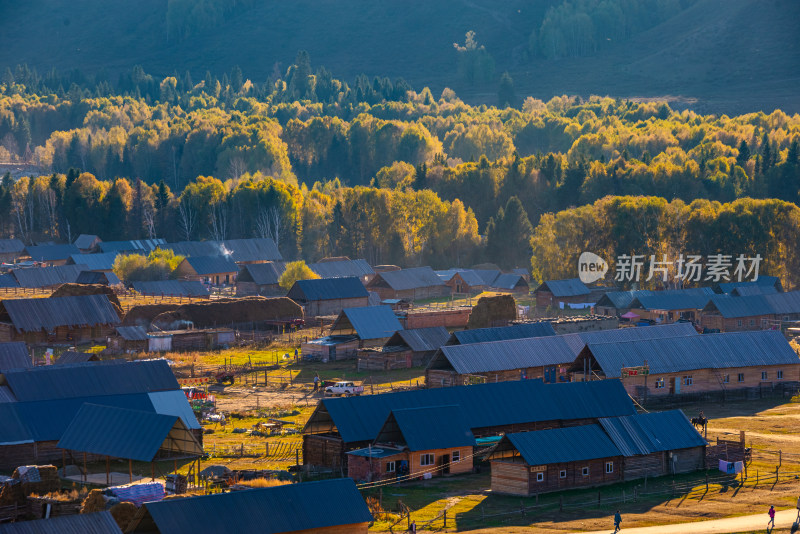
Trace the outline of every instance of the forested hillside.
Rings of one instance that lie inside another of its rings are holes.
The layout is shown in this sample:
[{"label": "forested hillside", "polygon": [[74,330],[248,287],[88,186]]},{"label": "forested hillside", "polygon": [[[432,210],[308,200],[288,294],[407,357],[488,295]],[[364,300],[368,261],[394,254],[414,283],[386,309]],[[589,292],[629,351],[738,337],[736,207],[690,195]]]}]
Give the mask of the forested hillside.
[{"label": "forested hillside", "polygon": [[[417,90],[428,85],[437,95],[448,86],[468,102],[494,104],[502,73],[509,71],[519,94],[547,100],[554,94],[607,94],[628,98],[662,98],[706,112],[735,114],[779,107],[788,112],[800,111],[796,91],[800,61],[796,22],[800,17],[800,3],[791,0],[511,0],[505,2],[474,0],[417,3],[412,10],[402,0],[341,2],[310,0],[289,2],[241,0],[140,0],[135,7],[92,0],[34,0],[4,3],[0,8],[0,30],[17,38],[5,39],[0,50],[0,66],[26,63],[43,74],[55,68],[63,72],[75,69],[112,80],[138,63],[159,79],[188,70],[196,81],[208,70],[219,78],[235,64],[255,83],[278,78],[292,62],[297,50],[302,49],[349,84],[360,74],[406,78]],[[468,31],[474,31],[478,48],[483,46],[492,68],[476,78],[460,67],[454,43],[463,46]]]}]

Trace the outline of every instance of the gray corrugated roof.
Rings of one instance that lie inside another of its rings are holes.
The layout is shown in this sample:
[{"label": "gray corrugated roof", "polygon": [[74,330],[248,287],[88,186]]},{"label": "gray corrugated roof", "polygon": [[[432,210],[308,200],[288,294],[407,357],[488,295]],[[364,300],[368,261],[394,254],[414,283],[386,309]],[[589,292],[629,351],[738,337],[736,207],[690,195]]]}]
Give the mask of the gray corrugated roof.
[{"label": "gray corrugated roof", "polygon": [[352,276],[359,277],[376,274],[369,264],[363,259],[357,259],[355,260],[348,260],[326,261],[308,264],[310,269],[322,278],[327,278],[348,277]]},{"label": "gray corrugated roof", "polygon": [[238,266],[229,256],[192,256],[187,258],[183,261],[187,262],[198,275],[209,275],[221,273],[238,273]]},{"label": "gray corrugated roof", "polygon": [[4,369],[31,368],[32,365],[26,344],[23,342],[8,342],[4,343],[0,343],[0,372]]},{"label": "gray corrugated roof", "polygon": [[75,283],[84,284],[120,285],[123,284],[122,283],[115,273],[108,271],[104,272],[84,271],[79,274]]},{"label": "gray corrugated roof", "polygon": [[298,531],[313,531],[330,527],[372,522],[373,518],[353,479],[343,478],[217,494],[145,503],[143,507],[161,533],[180,534],[195,534],[199,532],[234,532],[238,534],[274,534]]},{"label": "gray corrugated roof", "polygon": [[655,452],[668,451],[707,445],[705,441],[681,410],[670,410],[672,411],[646,413],[614,418],[603,418],[599,420],[600,424],[624,456],[646,455]]},{"label": "gray corrugated roof", "polygon": [[275,261],[283,259],[272,239],[266,238],[254,238],[250,239],[236,239],[220,241],[186,241],[167,244],[159,248],[170,248],[177,254],[185,256],[210,256],[229,255],[232,260],[238,263],[243,262]]},{"label": "gray corrugated roof", "polygon": [[140,341],[149,339],[146,329],[142,326],[117,326],[115,329],[119,336],[126,340],[133,341]]},{"label": "gray corrugated roof", "polygon": [[246,264],[242,266],[238,279],[240,281],[251,281],[259,285],[277,285],[281,276],[285,270],[285,263],[280,261],[276,262],[271,261],[264,263]]},{"label": "gray corrugated roof", "polygon": [[52,331],[57,327],[62,326],[75,327],[118,324],[120,320],[115,309],[106,295],[83,295],[53,298],[13,299],[0,302],[0,320],[11,322],[18,331],[25,331],[29,332],[43,330]]},{"label": "gray corrugated roof", "polygon": [[157,238],[155,239],[132,240],[122,241],[104,241],[99,243],[99,247],[102,252],[112,252],[116,251],[121,252],[129,252],[140,251],[146,254],[155,249],[163,246],[167,242],[161,238]]},{"label": "gray corrugated roof", "polygon": [[558,280],[551,280],[545,281],[533,292],[548,291],[556,297],[569,297],[574,296],[589,295],[591,292],[587,286],[577,278],[572,279]]},{"label": "gray corrugated roof", "polygon": [[568,334],[561,336],[571,348],[576,357],[587,343],[605,343],[676,337],[700,335],[691,323],[675,323],[673,324],[639,327],[634,327]]},{"label": "gray corrugated roof", "polygon": [[781,287],[780,278],[773,276],[759,276],[756,281],[744,282],[726,282],[718,284],[717,289],[724,293],[730,293],[734,288],[751,286],[755,285],[762,286],[772,286],[779,290]]},{"label": "gray corrugated roof", "polygon": [[384,345],[389,346],[405,344],[415,352],[423,352],[436,350],[445,344],[451,334],[443,327],[436,327],[422,328],[407,330],[401,330],[395,333]]},{"label": "gray corrugated roof", "polygon": [[99,243],[101,241],[97,235],[89,234],[80,234],[76,239],[73,244],[80,249],[88,249],[92,247],[95,243],[96,240]]},{"label": "gray corrugated roof", "polygon": [[359,279],[355,277],[345,277],[341,278],[326,278],[301,280],[296,281],[286,296],[296,301],[306,302],[325,300],[332,300],[369,297],[368,293],[366,289]]},{"label": "gray corrugated roof", "polygon": [[516,339],[557,335],[550,322],[544,322],[528,323],[503,327],[494,327],[457,331],[452,334],[451,342],[456,342],[460,344],[480,343]]},{"label": "gray corrugated roof", "polygon": [[[404,442],[412,452],[445,448],[475,446],[475,439],[461,411],[461,406],[449,405],[392,410],[382,430],[376,438],[376,442]],[[399,428],[402,438],[393,435],[394,424]]]},{"label": "gray corrugated roof", "polygon": [[63,449],[147,462],[152,461],[169,436],[174,433],[174,438],[184,438],[171,440],[164,447],[179,455],[202,455],[202,449],[196,441],[185,441],[189,436],[187,429],[179,417],[159,414],[148,411],[133,410],[87,403],[83,405],[65,430],[57,446]]},{"label": "gray corrugated roof", "polygon": [[459,405],[470,429],[532,422],[580,419],[636,414],[634,406],[620,381],[614,380],[545,384],[539,379],[428,389],[345,398],[323,398],[305,427],[310,430],[316,422],[329,416],[344,441],[348,443],[374,440],[392,410],[442,405]]},{"label": "gray corrugated roof", "polygon": [[588,350],[601,367],[607,378],[619,378],[622,367],[642,366],[647,360],[651,375],[655,374],[688,371],[699,369],[720,369],[724,368],[792,364],[800,363],[797,355],[779,331],[759,331],[755,332],[739,332],[609,343],[588,344],[584,350]]},{"label": "gray corrugated roof", "polygon": [[404,269],[396,271],[390,271],[379,273],[377,276],[381,278],[395,291],[437,286],[441,286],[445,285],[443,281],[436,274],[431,267],[415,267],[417,268]]},{"label": "gray corrugated roof", "polygon": [[739,286],[732,289],[729,295],[740,296],[764,295],[778,293],[776,286],[764,285],[756,285]]},{"label": "gray corrugated roof", "polygon": [[116,251],[111,252],[88,254],[74,254],[70,256],[70,262],[77,265],[85,265],[88,270],[97,271],[108,271],[112,270],[114,262],[120,253]]},{"label": "gray corrugated roof", "polygon": [[508,273],[499,275],[490,285],[493,288],[508,290],[512,290],[519,286],[527,287],[528,283],[521,275]]},{"label": "gray corrugated roof", "polygon": [[484,279],[479,272],[469,269],[449,269],[451,270],[435,271],[437,275],[444,281],[446,282],[450,280],[457,274],[470,286],[480,286],[489,285],[501,273],[498,271],[481,271],[484,272],[490,272],[494,274],[488,282]]},{"label": "gray corrugated roof", "polygon": [[390,337],[396,332],[404,329],[390,306],[382,305],[344,309],[332,326],[331,333],[340,330],[348,330],[348,323],[362,340],[377,339]]},{"label": "gray corrugated roof", "polygon": [[65,351],[55,360],[55,365],[63,365],[70,364],[85,363],[98,360],[97,354],[93,353],[87,353],[72,351]]},{"label": "gray corrugated roof", "polygon": [[4,254],[17,253],[21,253],[24,251],[25,247],[22,241],[18,239],[0,239],[0,253]]},{"label": "gray corrugated roof", "polygon": [[123,534],[109,511],[92,513],[84,513],[73,515],[57,516],[45,519],[18,522],[0,525],[0,532],[6,534]]},{"label": "gray corrugated roof", "polygon": [[69,244],[62,244],[60,245],[48,245],[30,246],[26,247],[26,251],[33,261],[51,261],[66,260],[73,254],[79,254],[80,250],[75,245]]},{"label": "gray corrugated roof", "polygon": [[743,296],[736,296],[728,294],[715,295],[711,297],[704,311],[717,311],[726,318],[749,317],[763,315],[776,315],[800,313],[800,290],[790,292]]},{"label": "gray corrugated roof", "polygon": [[134,290],[142,295],[161,296],[159,295],[170,296],[201,297],[209,297],[209,290],[200,281],[175,280],[166,280],[164,281],[155,281],[133,282],[131,285]]},{"label": "gray corrugated roof", "polygon": [[682,290],[656,291],[649,295],[637,295],[631,303],[629,308],[636,309],[640,308],[648,310],[673,310],[702,309],[714,294],[712,288],[700,288],[707,291],[698,292]]},{"label": "gray corrugated roof", "polygon": [[96,396],[109,396],[172,390],[178,390],[179,386],[172,371],[165,360],[130,361],[120,360],[101,365],[89,363],[81,364],[34,367],[30,369],[9,371],[3,373],[8,385],[18,401],[22,402],[52,400],[60,400]]},{"label": "gray corrugated roof", "polygon": [[502,441],[507,441],[518,451],[528,465],[544,465],[622,456],[621,452],[598,424],[587,425],[529,432],[507,434],[499,444],[498,448],[504,447]]},{"label": "gray corrugated roof", "polygon": [[48,267],[36,267],[28,268],[14,269],[10,272],[16,279],[20,287],[29,288],[39,288],[55,286],[67,283],[75,283],[80,273],[85,270],[88,270],[87,266],[82,264],[68,265]]},{"label": "gray corrugated roof", "polygon": [[684,296],[689,295],[713,295],[713,289],[706,287],[701,287],[697,288],[691,288],[672,290],[656,291],[644,290],[622,291],[614,291],[606,292],[597,302],[597,306],[605,306],[620,309],[630,308],[634,299],[642,297],[649,297],[658,295],[664,298],[669,298],[675,295],[680,295]]},{"label": "gray corrugated roof", "polygon": [[[493,342],[444,346],[440,348],[441,353],[455,370],[458,374],[469,374],[493,371],[511,370],[571,363],[576,359],[569,345],[560,336],[545,336],[541,337],[517,339]],[[438,361],[438,353],[431,365]]]}]

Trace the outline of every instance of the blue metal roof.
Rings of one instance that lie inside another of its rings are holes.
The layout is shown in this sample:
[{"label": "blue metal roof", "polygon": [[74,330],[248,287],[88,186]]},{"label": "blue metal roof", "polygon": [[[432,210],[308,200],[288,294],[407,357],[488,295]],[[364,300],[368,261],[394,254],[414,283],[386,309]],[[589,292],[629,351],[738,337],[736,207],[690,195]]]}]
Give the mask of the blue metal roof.
[{"label": "blue metal roof", "polygon": [[188,429],[199,429],[201,427],[188,401],[185,393],[181,390],[171,390],[169,391],[152,392],[147,394],[152,404],[155,413],[180,417]]},{"label": "blue metal roof", "polygon": [[395,291],[427,287],[441,286],[445,285],[439,276],[434,272],[432,268],[426,266],[379,273],[377,276],[381,278]]},{"label": "blue metal roof", "polygon": [[458,331],[454,332],[450,341],[448,344],[463,344],[481,343],[526,338],[530,338],[557,335],[550,322],[544,322],[528,323],[502,327],[495,327]]},{"label": "blue metal roof", "polygon": [[75,283],[82,284],[116,285],[121,284],[121,280],[111,271],[82,271],[75,280]]},{"label": "blue metal roof", "polygon": [[755,285],[744,285],[733,288],[729,294],[735,296],[767,295],[779,292],[775,286],[763,285],[753,284]]},{"label": "blue metal roof", "polygon": [[88,270],[84,264],[77,265],[65,265],[49,267],[37,267],[13,269],[11,273],[15,278],[20,287],[31,288],[40,288],[60,285],[64,283],[74,283],[82,271]]},{"label": "blue metal roof", "polygon": [[[404,442],[412,452],[446,448],[475,446],[475,439],[469,426],[461,411],[461,406],[433,406],[393,410],[376,438],[376,442]],[[399,430],[400,436],[396,435],[395,429]]]},{"label": "blue metal roof", "polygon": [[718,284],[717,289],[723,293],[729,293],[734,289],[739,287],[756,286],[771,286],[775,288],[779,291],[781,290],[781,283],[779,278],[774,276],[759,276],[757,280],[746,282],[725,282]]},{"label": "blue metal roof", "polygon": [[[179,417],[157,414],[150,411],[139,411],[87,403],[83,405],[65,430],[57,446],[63,449],[84,452],[140,461],[152,461],[173,431],[186,434],[186,429]],[[172,440],[165,448],[180,454],[202,454],[202,450],[197,443]]]},{"label": "blue metal roof", "polygon": [[250,238],[248,239],[235,239],[220,241],[186,241],[167,244],[159,247],[163,249],[172,249],[176,254],[189,257],[194,256],[227,256],[235,262],[254,262],[283,260],[274,241],[269,238]]},{"label": "blue metal roof", "polygon": [[723,317],[728,318],[748,317],[764,315],[776,315],[800,313],[800,290],[791,292],[766,294],[757,294],[742,296],[736,296],[732,294],[715,295],[709,299],[708,304],[703,311],[718,311]]},{"label": "blue metal roof", "polygon": [[403,328],[390,306],[380,305],[382,306],[373,306],[344,309],[331,328],[331,333],[341,330],[349,330],[349,324],[361,340],[388,338]]},{"label": "blue metal roof", "polygon": [[598,421],[611,439],[625,456],[646,455],[655,452],[666,451],[703,446],[707,444],[681,410],[671,410],[664,412],[643,413],[629,416],[613,418],[602,418]]},{"label": "blue metal roof", "polygon": [[10,288],[19,287],[17,280],[12,273],[6,273],[1,275],[0,276],[0,288]]},{"label": "blue metal roof", "polygon": [[12,239],[0,239],[0,253],[4,254],[13,253],[19,253],[24,252],[25,246],[21,240],[14,238]]},{"label": "blue metal roof", "polygon": [[630,304],[630,308],[635,309],[640,308],[648,310],[675,310],[702,309],[714,294],[712,288],[701,288],[707,290],[699,293],[682,290],[657,291],[649,295],[637,295]]},{"label": "blue metal roof", "polygon": [[376,274],[373,269],[364,259],[348,260],[326,261],[308,264],[308,267],[319,276],[323,278],[351,277],[352,276],[358,277]]},{"label": "blue metal roof", "polygon": [[397,331],[383,346],[406,345],[414,352],[420,352],[433,351],[444,345],[450,336],[449,332],[442,326]]},{"label": "blue metal roof", "polygon": [[0,525],[0,532],[6,534],[123,534],[109,510],[95,513],[83,513],[74,515],[56,516],[49,518],[30,521],[22,521]]},{"label": "blue metal roof", "polygon": [[300,280],[296,281],[287,294],[288,297],[296,301],[303,301],[308,302],[312,301],[331,300],[358,298],[365,298],[369,296],[367,290],[358,278],[354,277],[343,277],[341,278],[327,278]]},{"label": "blue metal roof", "polygon": [[161,533],[180,534],[195,534],[199,532],[234,532],[238,534],[274,534],[298,531],[310,531],[331,527],[373,522],[372,515],[352,479],[343,478],[224,493],[145,503],[143,507]]},{"label": "blue metal roof", "polygon": [[70,256],[70,261],[77,265],[85,265],[87,270],[98,271],[108,271],[112,270],[116,257],[120,254],[117,250],[112,252],[87,254],[74,254]]},{"label": "blue metal roof", "polygon": [[42,366],[24,370],[5,371],[4,376],[8,385],[19,402],[56,399],[81,398],[90,396],[121,395],[135,393],[145,393],[180,389],[172,371],[165,360],[132,361],[121,361],[100,365],[90,363],[82,364],[50,366]]},{"label": "blue metal roof", "polygon": [[392,410],[430,406],[459,405],[470,429],[531,422],[618,416],[636,413],[634,406],[620,381],[612,380],[552,384],[544,385],[541,380],[523,380],[519,381],[428,389],[355,397],[322,399],[306,425],[305,431],[311,431],[315,424],[325,425],[328,416],[345,442],[373,441]]},{"label": "blue metal roof", "polygon": [[481,343],[443,346],[431,362],[428,368],[441,368],[443,357],[460,374],[468,374],[529,368],[571,363],[575,360],[575,355],[569,344],[560,336],[546,336]]},{"label": "blue metal roof", "polygon": [[75,240],[73,244],[80,249],[88,249],[97,243],[101,242],[98,236],[93,234],[80,234]]},{"label": "blue metal roof", "polygon": [[164,239],[160,238],[154,239],[131,240],[123,241],[101,241],[98,245],[100,249],[103,253],[110,252],[129,252],[140,251],[144,253],[148,253],[157,248],[162,247],[166,243]]},{"label": "blue metal roof", "polygon": [[281,276],[285,270],[285,263],[280,261],[275,262],[271,261],[264,263],[246,264],[242,266],[238,279],[240,282],[251,281],[258,285],[277,285]]},{"label": "blue metal roof", "polygon": [[529,432],[507,434],[497,448],[503,448],[503,442],[507,440],[520,454],[528,465],[544,465],[622,456],[621,452],[599,424],[587,425]]},{"label": "blue metal roof", "polygon": [[799,364],[800,360],[783,335],[777,331],[755,331],[700,335],[611,343],[589,343],[585,349],[592,355],[608,378],[616,378],[620,376],[622,367],[642,366],[646,361],[650,369],[650,374],[668,373],[704,369],[718,369],[738,367]]},{"label": "blue metal roof", "polygon": [[33,437],[28,428],[19,416],[15,403],[0,403],[0,445],[9,445],[27,443],[33,442]]},{"label": "blue metal roof", "polygon": [[[488,285],[498,277],[501,271],[483,271],[479,272],[471,269],[450,269],[452,270],[439,271],[435,271],[437,275],[445,282],[449,281],[457,274],[470,286],[484,286]],[[492,273],[492,276],[480,276],[484,273]]]},{"label": "blue metal roof", "polygon": [[561,280],[551,280],[545,281],[533,292],[548,291],[556,297],[567,297],[588,295],[592,292],[586,285],[577,278]]},{"label": "blue metal roof", "polygon": [[4,343],[0,343],[0,373],[5,369],[32,368],[31,359],[27,349],[27,345],[23,342],[8,342]]},{"label": "blue metal roof", "polygon": [[92,295],[68,296],[53,298],[11,299],[0,302],[0,316],[7,315],[2,320],[11,322],[18,331],[38,331],[42,330],[53,331],[56,327],[63,326],[79,327],[101,325],[117,325],[120,320],[116,310],[105,294]]},{"label": "blue metal roof", "polygon": [[493,288],[508,290],[513,290],[520,286],[529,287],[527,282],[520,274],[505,273],[498,276],[490,285]]},{"label": "blue metal roof", "polygon": [[95,353],[87,353],[72,351],[65,351],[59,355],[55,362],[55,365],[75,364],[80,363],[85,363],[98,360],[98,355]]},{"label": "blue metal roof", "polygon": [[62,244],[60,245],[49,245],[29,246],[24,250],[29,254],[33,261],[38,261],[42,262],[47,261],[53,261],[66,260],[73,254],[79,254],[80,250],[74,244]]},{"label": "blue metal roof", "polygon": [[191,256],[184,259],[198,275],[207,275],[223,273],[238,273],[239,268],[235,262],[228,256]]},{"label": "blue metal roof", "polygon": [[588,343],[606,343],[665,338],[700,335],[691,323],[674,323],[674,324],[624,328],[568,334],[561,336],[571,348],[576,357]]}]

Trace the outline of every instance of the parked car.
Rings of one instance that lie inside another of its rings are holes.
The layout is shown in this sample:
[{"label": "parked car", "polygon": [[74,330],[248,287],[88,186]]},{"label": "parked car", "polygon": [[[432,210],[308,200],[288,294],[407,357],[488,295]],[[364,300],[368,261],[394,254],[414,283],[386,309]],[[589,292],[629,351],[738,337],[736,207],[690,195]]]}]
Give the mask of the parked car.
[{"label": "parked car", "polygon": [[325,395],[340,395],[345,396],[358,395],[363,394],[364,388],[355,384],[354,382],[348,381],[339,381],[332,385],[325,387]]}]

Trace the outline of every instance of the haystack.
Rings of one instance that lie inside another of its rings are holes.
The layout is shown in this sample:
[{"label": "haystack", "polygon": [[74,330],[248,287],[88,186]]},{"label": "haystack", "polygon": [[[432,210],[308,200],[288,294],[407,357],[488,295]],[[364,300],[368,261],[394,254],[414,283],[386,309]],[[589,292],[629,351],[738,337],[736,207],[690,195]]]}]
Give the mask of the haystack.
[{"label": "haystack", "polygon": [[52,465],[44,465],[42,466],[36,466],[40,480],[35,482],[26,481],[19,473],[19,468],[15,469],[12,475],[12,479],[23,480],[21,485],[25,495],[38,494],[45,494],[60,490],[60,480],[57,468]]},{"label": "haystack", "polygon": [[95,284],[86,284],[66,283],[59,286],[50,296],[50,298],[73,296],[94,295],[103,294],[107,296],[109,300],[114,306],[119,316],[122,317],[123,313],[121,303],[111,287],[105,285]]},{"label": "haystack", "polygon": [[83,514],[104,511],[106,506],[106,500],[103,494],[103,490],[97,489],[92,489],[84,500],[80,512]]},{"label": "haystack", "polygon": [[242,324],[251,324],[255,326],[266,321],[290,320],[303,318],[303,308],[287,297],[270,298],[258,296],[240,298],[215,300],[204,302],[197,302],[182,305],[175,310],[160,314],[152,322],[153,326],[162,330],[169,330],[185,328],[187,322],[191,322],[195,328],[207,328],[219,326]]},{"label": "haystack", "polygon": [[499,295],[491,297],[481,297],[476,305],[471,312],[467,326],[468,329],[482,328],[507,325],[509,321],[516,319],[516,303],[514,298],[510,295]]},{"label": "haystack", "polygon": [[181,306],[178,304],[149,304],[147,305],[138,305],[131,308],[125,316],[122,322],[123,326],[142,326],[148,329],[152,322],[158,315],[176,310]]},{"label": "haystack", "polygon": [[110,513],[121,530],[125,532],[128,526],[135,516],[138,510],[138,509],[133,503],[127,502],[121,502],[110,507]]}]

